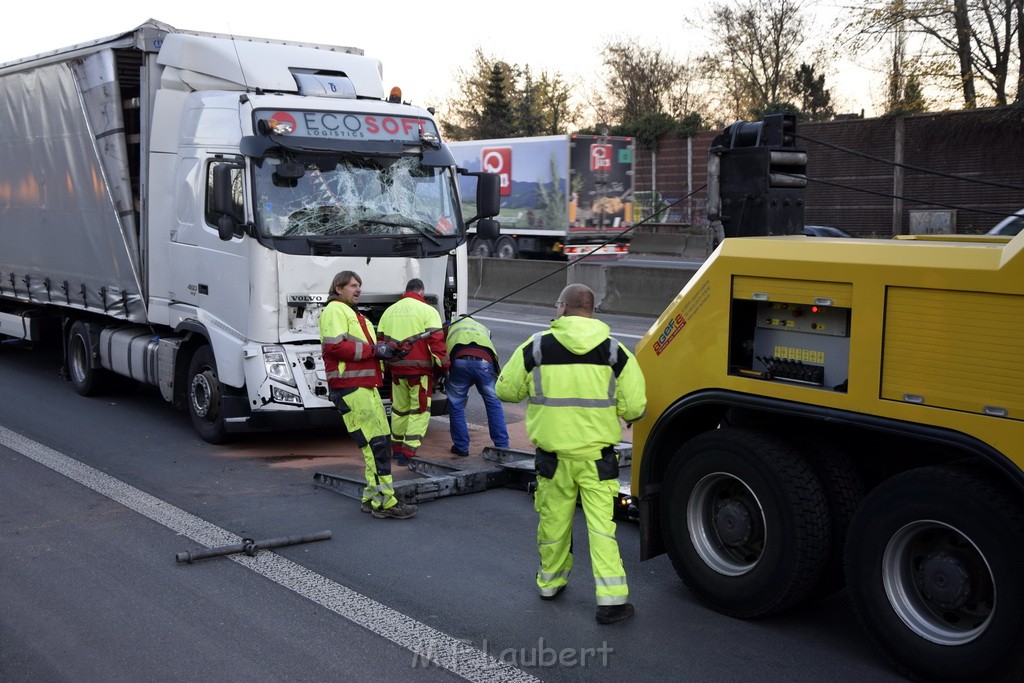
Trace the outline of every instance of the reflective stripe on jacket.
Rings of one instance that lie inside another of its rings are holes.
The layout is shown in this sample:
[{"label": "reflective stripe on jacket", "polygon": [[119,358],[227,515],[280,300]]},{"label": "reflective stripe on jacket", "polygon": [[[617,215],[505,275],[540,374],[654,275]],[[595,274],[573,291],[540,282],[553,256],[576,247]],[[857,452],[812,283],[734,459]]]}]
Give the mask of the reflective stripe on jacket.
[{"label": "reflective stripe on jacket", "polygon": [[551,329],[533,336],[516,350],[502,371],[496,385],[496,392],[503,401],[518,402],[527,397],[526,427],[531,440],[538,447],[568,459],[598,459],[602,448],[619,443],[622,436],[620,418],[630,423],[642,417],[646,406],[645,381],[635,358],[623,345],[609,335],[609,327],[599,320],[576,316],[565,316],[552,322]]},{"label": "reflective stripe on jacket", "polygon": [[374,356],[374,329],[371,322],[343,302],[335,300],[328,303],[321,313],[319,321],[322,352],[329,389],[360,387],[381,387],[384,381],[380,363]]},{"label": "reflective stripe on jacket", "polygon": [[402,358],[387,362],[392,374],[397,377],[410,376],[431,375],[435,365],[443,367],[446,363],[447,358],[440,314],[418,294],[413,292],[406,292],[403,297],[386,309],[379,321],[377,339],[399,343],[409,338],[427,331],[434,331],[429,337],[415,342],[407,354]]},{"label": "reflective stripe on jacket", "polygon": [[450,324],[447,329],[446,342],[446,348],[450,359],[456,358],[461,349],[475,347],[485,352],[497,367],[498,363],[498,354],[491,340],[490,333],[487,327],[472,318],[463,317]]}]

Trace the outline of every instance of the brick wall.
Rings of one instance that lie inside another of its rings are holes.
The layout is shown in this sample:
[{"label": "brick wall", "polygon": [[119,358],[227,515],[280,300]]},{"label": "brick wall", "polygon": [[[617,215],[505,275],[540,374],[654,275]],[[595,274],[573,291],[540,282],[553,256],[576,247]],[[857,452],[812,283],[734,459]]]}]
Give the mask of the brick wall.
[{"label": "brick wall", "polygon": [[[909,233],[910,211],[947,209],[941,204],[963,207],[955,210],[955,229],[961,233],[984,232],[1001,218],[974,209],[1010,214],[1024,206],[1024,108],[1007,107],[927,114],[898,118],[861,119],[797,125],[798,147],[808,152],[805,223],[837,226],[857,235],[891,235],[898,216],[898,232]],[[666,225],[649,228],[667,230],[680,224],[705,225],[705,190],[707,151],[718,130],[694,135],[688,165],[687,140],[670,134],[660,140],[656,151],[638,150],[636,165],[636,190],[650,191],[654,174],[659,192],[670,201],[686,197],[689,177],[694,197],[671,209]],[[999,188],[903,168],[902,202],[891,198],[899,173],[892,164],[868,159],[822,145],[818,141],[886,160],[894,160],[900,125],[903,139],[903,164],[1011,186]],[[870,192],[855,191],[844,187],[853,187]]]}]

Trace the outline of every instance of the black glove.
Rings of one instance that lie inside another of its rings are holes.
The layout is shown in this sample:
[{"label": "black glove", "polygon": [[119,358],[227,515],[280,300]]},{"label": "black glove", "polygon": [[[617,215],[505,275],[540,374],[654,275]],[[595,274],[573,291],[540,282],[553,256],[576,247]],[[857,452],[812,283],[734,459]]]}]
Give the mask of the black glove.
[{"label": "black glove", "polygon": [[391,359],[395,356],[395,347],[387,341],[379,341],[374,346],[374,355],[376,359],[386,360]]}]

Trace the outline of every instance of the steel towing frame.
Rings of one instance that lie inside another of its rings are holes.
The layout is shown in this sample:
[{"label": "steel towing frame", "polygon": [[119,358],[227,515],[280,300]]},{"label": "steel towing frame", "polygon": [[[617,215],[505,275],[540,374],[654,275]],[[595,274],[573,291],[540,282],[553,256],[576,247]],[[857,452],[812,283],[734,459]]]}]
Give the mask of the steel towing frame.
[{"label": "steel towing frame", "polygon": [[[504,487],[527,491],[531,496],[536,487],[536,473],[533,452],[507,448],[485,447],[482,452],[482,458],[492,466],[481,468],[465,469],[419,457],[409,460],[408,469],[416,474],[417,478],[398,480],[393,483],[396,498],[405,503],[418,504],[439,498],[476,493],[495,488]],[[638,521],[638,511],[630,491],[630,472],[632,443],[622,442],[616,446],[620,468],[619,480],[620,488],[614,512],[616,518],[631,521]],[[365,480],[315,471],[313,484],[357,500],[361,499],[365,484]]]}]

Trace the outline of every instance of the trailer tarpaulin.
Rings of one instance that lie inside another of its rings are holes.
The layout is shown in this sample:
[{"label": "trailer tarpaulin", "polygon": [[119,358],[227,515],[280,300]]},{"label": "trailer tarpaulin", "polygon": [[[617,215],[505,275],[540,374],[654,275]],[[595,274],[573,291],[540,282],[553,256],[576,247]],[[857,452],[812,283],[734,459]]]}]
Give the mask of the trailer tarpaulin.
[{"label": "trailer tarpaulin", "polygon": [[134,218],[120,95],[112,50],[103,50],[90,55],[0,76],[0,296],[95,310],[137,322],[145,321],[139,262],[138,236]]}]

